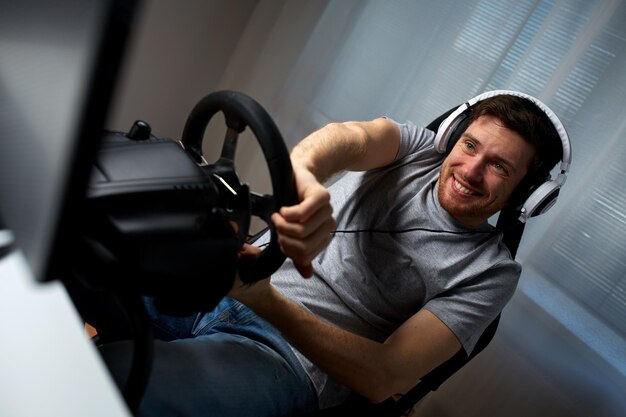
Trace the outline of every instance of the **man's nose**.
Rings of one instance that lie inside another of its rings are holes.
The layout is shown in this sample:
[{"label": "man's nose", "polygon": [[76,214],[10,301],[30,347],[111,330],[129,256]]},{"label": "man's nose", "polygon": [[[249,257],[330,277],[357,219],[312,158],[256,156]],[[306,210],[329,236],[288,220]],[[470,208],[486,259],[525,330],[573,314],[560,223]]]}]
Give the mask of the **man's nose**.
[{"label": "man's nose", "polygon": [[473,183],[478,183],[482,181],[484,170],[484,165],[483,161],[479,158],[470,158],[464,165],[463,169],[463,173],[464,177],[468,182]]}]

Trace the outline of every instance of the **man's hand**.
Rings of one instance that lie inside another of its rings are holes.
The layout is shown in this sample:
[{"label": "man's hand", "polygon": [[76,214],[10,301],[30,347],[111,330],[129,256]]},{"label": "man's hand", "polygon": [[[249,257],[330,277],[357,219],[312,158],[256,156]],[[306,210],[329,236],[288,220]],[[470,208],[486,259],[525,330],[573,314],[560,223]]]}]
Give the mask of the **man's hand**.
[{"label": "man's hand", "polygon": [[271,217],[278,233],[278,241],[283,254],[292,259],[297,269],[302,276],[307,278],[312,276],[313,272],[311,262],[316,255],[320,253],[330,241],[332,232],[335,228],[336,224],[332,214],[332,208],[330,204],[330,196],[328,190],[318,182],[314,175],[305,167],[294,165],[294,173],[298,195],[300,203],[296,205],[282,208]]},{"label": "man's hand", "polygon": [[[245,304],[254,309],[257,304],[267,298],[266,295],[270,288],[270,281],[269,277],[253,283],[244,283],[240,278],[239,274],[237,273],[232,287],[227,295]],[[257,257],[261,251],[261,249],[257,247],[245,243],[238,255],[240,259],[253,259]]]},{"label": "man's hand", "polygon": [[322,184],[333,175],[346,169],[353,170],[367,170],[387,165],[395,159],[400,143],[400,131],[397,125],[388,119],[380,118],[367,122],[330,123],[306,137],[294,147],[290,155],[300,204],[288,207],[282,207],[272,218],[278,232],[280,248],[286,256],[291,258],[302,276],[309,277],[313,274],[311,261],[329,242],[336,223],[332,216],[329,192]]}]

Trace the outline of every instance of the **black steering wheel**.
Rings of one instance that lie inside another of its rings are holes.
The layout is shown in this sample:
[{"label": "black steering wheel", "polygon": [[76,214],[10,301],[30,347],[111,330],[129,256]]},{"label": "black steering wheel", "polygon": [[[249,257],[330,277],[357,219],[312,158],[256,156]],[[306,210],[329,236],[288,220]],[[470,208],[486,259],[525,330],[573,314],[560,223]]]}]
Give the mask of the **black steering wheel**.
[{"label": "black steering wheel", "polygon": [[[277,234],[270,215],[281,207],[297,204],[298,200],[289,153],[278,129],[271,117],[254,99],[241,92],[225,90],[211,93],[200,100],[191,111],[183,131],[181,142],[185,149],[213,180],[220,192],[220,205],[226,209],[228,220],[235,230],[242,245],[248,235],[251,215],[261,218],[269,227],[271,235],[270,241],[255,260],[242,262],[238,266],[240,276],[243,282],[254,282],[268,277],[281,266],[285,258],[279,247]],[[238,138],[248,125],[251,129],[260,145],[270,173],[273,195],[263,195],[251,193],[247,185],[241,182],[235,169],[234,162]],[[220,110],[224,115],[227,129],[220,157],[212,164],[207,164],[203,156],[202,145],[205,130],[211,118]]]}]

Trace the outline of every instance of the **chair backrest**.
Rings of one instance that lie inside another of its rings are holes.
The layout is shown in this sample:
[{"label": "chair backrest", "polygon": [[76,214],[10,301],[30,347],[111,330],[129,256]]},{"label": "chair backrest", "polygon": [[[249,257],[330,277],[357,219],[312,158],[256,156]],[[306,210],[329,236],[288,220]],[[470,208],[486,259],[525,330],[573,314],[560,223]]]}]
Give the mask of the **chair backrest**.
[{"label": "chair backrest", "polygon": [[[451,358],[434,369],[422,378],[418,384],[400,398],[390,398],[379,404],[373,404],[361,396],[354,394],[345,402],[338,406],[318,411],[307,416],[314,417],[336,417],[348,415],[357,415],[361,417],[391,417],[404,415],[419,401],[429,393],[438,389],[440,385],[462,368],[485,348],[491,341],[496,332],[501,315],[499,313],[492,322],[486,327],[469,356],[462,348]],[[519,211],[512,207],[507,207],[499,213],[496,228],[502,231],[503,236],[502,240],[509,250],[514,259],[526,224],[518,221]],[[437,133],[440,123],[458,107],[455,107],[431,122],[427,128]]]}]

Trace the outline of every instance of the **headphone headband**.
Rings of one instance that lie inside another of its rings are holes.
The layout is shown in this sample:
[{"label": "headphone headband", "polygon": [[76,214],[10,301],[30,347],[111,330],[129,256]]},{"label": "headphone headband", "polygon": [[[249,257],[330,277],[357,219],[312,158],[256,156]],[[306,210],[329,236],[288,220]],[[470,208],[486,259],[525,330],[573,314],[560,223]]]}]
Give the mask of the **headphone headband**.
[{"label": "headphone headband", "polygon": [[502,95],[508,95],[515,96],[527,99],[531,101],[546,114],[554,126],[561,140],[563,154],[560,167],[561,171],[566,172],[568,171],[571,163],[571,147],[569,137],[565,128],[558,117],[545,103],[534,97],[520,92],[508,90],[493,90],[479,95],[468,101],[468,105],[472,107],[480,101],[492,97]]},{"label": "headphone headband", "polygon": [[532,102],[547,116],[553,125],[560,139],[562,147],[562,155],[559,175],[553,180],[549,179],[534,190],[522,205],[519,220],[524,223],[528,218],[544,213],[555,204],[559,190],[566,180],[566,174],[571,164],[572,153],[569,137],[561,121],[556,115],[545,103],[534,97],[520,92],[508,90],[493,90],[481,94],[471,99],[454,110],[439,126],[435,139],[435,149],[440,153],[446,153],[450,140],[461,123],[467,119],[469,110],[479,102],[492,97],[503,95],[509,95],[523,98]]}]

